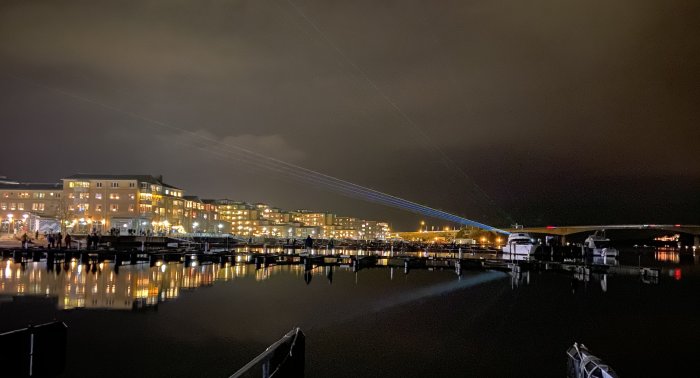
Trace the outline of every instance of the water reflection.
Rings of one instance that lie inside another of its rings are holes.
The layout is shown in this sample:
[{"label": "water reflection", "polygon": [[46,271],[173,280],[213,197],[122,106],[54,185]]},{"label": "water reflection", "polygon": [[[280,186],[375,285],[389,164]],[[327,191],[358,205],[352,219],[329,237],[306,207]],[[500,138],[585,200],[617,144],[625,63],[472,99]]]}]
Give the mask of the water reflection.
[{"label": "water reflection", "polygon": [[680,254],[677,250],[667,249],[663,249],[659,248],[655,253],[655,259],[660,262],[680,263]]},{"label": "water reflection", "polygon": [[[235,260],[242,263],[203,264],[193,261],[189,264],[159,262],[152,266],[141,264],[118,266],[112,263],[84,264],[74,260],[64,264],[49,264],[42,262],[15,263],[11,260],[0,262],[0,295],[11,296],[44,296],[58,299],[58,308],[67,310],[76,308],[126,310],[150,308],[162,302],[178,298],[182,291],[211,285],[216,281],[226,281],[242,278],[265,282],[279,273],[295,275],[309,285],[313,282],[323,282],[332,285],[337,271],[357,271],[351,258],[326,258],[323,262],[339,264],[335,266],[306,266],[302,264],[264,266],[252,264],[255,255],[238,255]],[[658,284],[661,275],[680,281],[685,274],[680,267],[668,265],[697,265],[697,257],[693,254],[671,249],[660,248],[652,251],[629,251],[619,258],[596,256],[589,259],[557,257],[538,257],[540,261],[544,259],[553,261],[551,265],[533,265],[524,260],[510,266],[511,288],[515,289],[529,285],[532,278],[530,269],[556,270],[566,266],[571,275],[572,289],[575,293],[578,283],[599,282],[603,292],[608,292],[608,280],[619,275],[636,276],[645,284]],[[409,259],[384,255],[376,260],[376,265],[389,270],[388,275],[392,281],[396,272],[402,272],[405,276],[409,271]],[[478,254],[464,253],[463,259],[510,260],[512,256],[483,253]],[[430,269],[455,269],[447,265],[440,265],[444,260],[431,260],[431,265],[422,267]],[[456,257],[460,254],[451,252],[438,257]],[[359,276],[355,274],[354,281],[358,284]]]},{"label": "water reflection", "polygon": [[[258,281],[267,280],[283,267],[273,267],[256,270],[245,265],[192,264],[188,267],[180,263],[157,263],[154,267],[147,264],[128,265],[117,267],[112,263],[83,264],[73,261],[65,265],[47,266],[46,262],[15,263],[10,260],[2,262],[3,266],[0,270],[0,295],[20,296],[24,295],[57,297],[59,309],[67,310],[76,308],[122,310],[140,309],[155,306],[160,302],[171,300],[179,297],[182,291],[211,285],[216,281],[227,281],[243,277],[253,277]],[[285,270],[303,273],[303,266],[285,266]],[[309,275],[323,274],[323,272],[310,271]]]}]

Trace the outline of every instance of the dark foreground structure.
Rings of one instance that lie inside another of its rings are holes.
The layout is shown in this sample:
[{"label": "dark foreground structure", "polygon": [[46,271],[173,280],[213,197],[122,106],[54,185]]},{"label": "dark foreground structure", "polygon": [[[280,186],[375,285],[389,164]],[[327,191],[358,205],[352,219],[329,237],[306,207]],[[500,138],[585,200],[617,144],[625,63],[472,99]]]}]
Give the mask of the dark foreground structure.
[{"label": "dark foreground structure", "polygon": [[285,334],[282,338],[271,345],[266,350],[251,361],[230,377],[231,378],[256,377],[269,378],[299,378],[304,377],[305,349],[305,335],[298,327]]},{"label": "dark foreground structure", "polygon": [[567,351],[568,360],[567,365],[567,378],[617,378],[618,376],[614,370],[597,357],[590,353],[588,349],[582,344],[575,343]]},{"label": "dark foreground structure", "polygon": [[12,331],[0,334],[0,354],[3,365],[3,376],[16,377],[52,377],[63,373],[66,363],[67,325],[62,322],[51,322]]}]

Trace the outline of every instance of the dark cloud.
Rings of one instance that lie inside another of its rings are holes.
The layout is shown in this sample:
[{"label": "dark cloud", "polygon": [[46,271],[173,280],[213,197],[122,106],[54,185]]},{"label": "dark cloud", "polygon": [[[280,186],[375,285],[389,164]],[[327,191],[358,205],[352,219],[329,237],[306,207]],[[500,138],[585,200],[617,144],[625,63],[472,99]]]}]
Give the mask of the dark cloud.
[{"label": "dark cloud", "polygon": [[[700,5],[695,1],[445,1],[152,1],[93,2],[89,1],[7,1],[0,3],[0,123],[4,142],[1,174],[28,180],[51,180],[76,172],[159,173],[194,194],[266,201],[285,207],[326,208],[361,216],[387,218],[408,229],[418,218],[378,206],[351,201],[310,185],[285,181],[274,174],[212,153],[206,143],[242,144],[259,152],[465,216],[502,225],[514,220],[523,223],[698,222],[700,179],[699,130],[700,68]],[[178,128],[198,133],[191,139]],[[164,123],[167,127],[144,121],[143,117]],[[496,207],[513,216],[509,220]]]}]

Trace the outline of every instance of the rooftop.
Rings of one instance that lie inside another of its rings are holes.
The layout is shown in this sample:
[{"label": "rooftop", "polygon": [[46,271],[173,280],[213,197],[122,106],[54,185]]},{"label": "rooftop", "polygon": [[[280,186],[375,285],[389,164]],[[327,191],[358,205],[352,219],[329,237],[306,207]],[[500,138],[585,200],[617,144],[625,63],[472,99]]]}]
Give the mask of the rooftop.
[{"label": "rooftop", "polygon": [[145,182],[162,186],[174,189],[182,190],[183,189],[164,183],[162,180],[162,176],[157,177],[150,175],[126,174],[86,174],[82,173],[72,175],[65,178],[62,180],[135,180],[141,182]]},{"label": "rooftop", "polygon": [[64,184],[60,183],[24,183],[4,182],[0,182],[0,189],[21,190],[62,190]]}]

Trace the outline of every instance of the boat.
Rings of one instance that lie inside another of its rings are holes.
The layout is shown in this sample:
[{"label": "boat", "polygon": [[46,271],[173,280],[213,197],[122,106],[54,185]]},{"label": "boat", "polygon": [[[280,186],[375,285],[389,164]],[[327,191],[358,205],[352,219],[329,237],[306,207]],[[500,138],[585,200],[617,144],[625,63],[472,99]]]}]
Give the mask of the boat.
[{"label": "boat", "polygon": [[538,246],[534,239],[527,233],[511,233],[508,237],[507,243],[502,247],[502,253],[527,255],[534,254]]},{"label": "boat", "polygon": [[604,230],[601,232],[597,231],[593,234],[587,237],[584,242],[584,247],[586,251],[592,253],[593,256],[618,256],[620,251],[610,246],[610,239],[605,236]]},{"label": "boat", "polygon": [[617,378],[618,376],[614,370],[600,359],[592,354],[586,347],[584,344],[579,344],[575,343],[567,351],[568,360],[567,363],[567,378],[589,378],[593,377],[598,378]]}]

